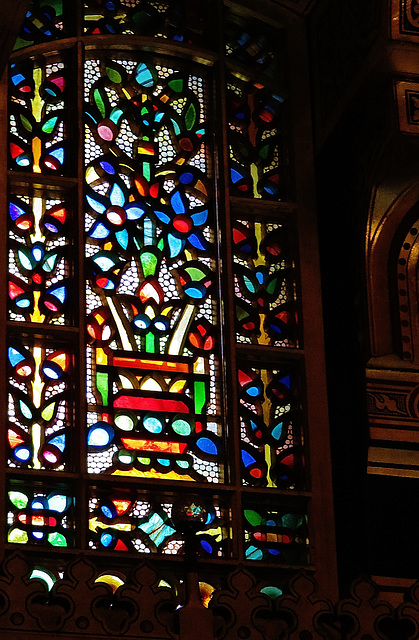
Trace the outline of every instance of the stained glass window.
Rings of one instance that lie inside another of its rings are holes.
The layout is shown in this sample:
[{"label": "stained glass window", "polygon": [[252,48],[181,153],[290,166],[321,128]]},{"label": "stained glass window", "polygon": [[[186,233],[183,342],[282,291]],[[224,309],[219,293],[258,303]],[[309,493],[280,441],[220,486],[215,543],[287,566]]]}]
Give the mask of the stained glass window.
[{"label": "stained glass window", "polygon": [[[200,556],[210,561],[296,568],[312,564],[310,473],[306,468],[308,427],[306,410],[297,225],[289,158],[291,141],[284,77],[285,39],[283,32],[216,2],[117,0],[109,2],[83,1],[73,16],[66,2],[33,1],[11,60],[9,76],[8,199],[8,397],[7,546],[33,552],[41,547],[46,564],[35,571],[50,585],[59,575],[49,552],[54,546],[95,554],[99,557],[128,558],[150,554],[158,558],[182,556],[185,544],[172,513],[180,496],[198,495],[205,504],[205,519],[196,535]],[[102,581],[118,586],[106,573]]]}]

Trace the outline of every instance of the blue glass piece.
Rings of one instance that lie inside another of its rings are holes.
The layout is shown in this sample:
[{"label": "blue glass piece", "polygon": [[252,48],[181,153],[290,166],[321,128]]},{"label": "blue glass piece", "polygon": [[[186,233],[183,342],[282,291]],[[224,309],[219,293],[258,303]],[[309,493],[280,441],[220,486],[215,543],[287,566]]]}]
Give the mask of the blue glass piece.
[{"label": "blue glass piece", "polygon": [[105,547],[109,547],[112,543],[113,541],[113,537],[111,534],[107,533],[103,533],[100,538],[100,540],[101,544]]},{"label": "blue glass piece", "polygon": [[167,317],[163,316],[158,316],[154,321],[154,328],[158,331],[162,333],[164,333],[169,329],[170,323],[169,319]]},{"label": "blue glass piece", "polygon": [[12,81],[15,86],[16,86],[26,79],[24,77],[21,73],[16,73],[16,74],[11,76]]},{"label": "blue glass piece", "polygon": [[107,423],[101,421],[96,423],[89,428],[87,438],[87,442],[88,446],[93,447],[106,447],[112,440],[114,436],[114,431],[112,427]]},{"label": "blue glass piece", "polygon": [[273,428],[271,433],[274,438],[279,441],[282,436],[283,431],[284,427],[284,423],[282,422],[280,422]]},{"label": "blue glass piece", "polygon": [[44,247],[41,245],[35,245],[32,250],[32,254],[34,258],[37,262],[41,261],[45,253]]},{"label": "blue glass piece", "polygon": [[268,520],[266,520],[266,525],[269,526],[276,526],[276,522],[274,520],[270,519]]},{"label": "blue glass piece", "polygon": [[200,226],[206,222],[208,217],[208,209],[204,209],[204,210],[194,213],[190,213],[192,214],[190,216],[196,226]]},{"label": "blue glass piece", "polygon": [[115,233],[115,236],[120,246],[125,250],[127,249],[129,242],[129,235],[128,230],[124,229]]},{"label": "blue glass piece", "polygon": [[161,516],[157,513],[152,513],[148,521],[148,522],[139,525],[139,528],[149,535],[150,538],[154,543],[157,547],[168,537],[175,533],[175,530],[164,522]]},{"label": "blue glass piece", "polygon": [[145,218],[144,219],[143,225],[144,233],[144,244],[147,245],[153,245],[154,243],[154,235],[155,237],[154,229],[154,225],[151,219],[147,217]]},{"label": "blue glass piece", "polygon": [[120,108],[114,107],[116,108],[112,109],[109,119],[116,124],[118,124],[118,122],[121,118],[123,114],[123,110]]},{"label": "blue glass piece", "polygon": [[155,210],[154,212],[158,219],[165,224],[168,224],[170,221],[171,220],[169,216],[164,212],[159,210]]},{"label": "blue glass piece", "polygon": [[251,545],[246,550],[246,558],[249,560],[262,560],[263,558],[263,552],[255,546]]},{"label": "blue glass piece", "polygon": [[48,154],[53,157],[57,159],[60,163],[61,164],[63,164],[65,155],[64,149],[62,146],[51,151],[48,150]]},{"label": "blue glass piece", "polygon": [[252,397],[256,397],[260,395],[261,394],[263,389],[261,385],[256,383],[252,383],[245,389],[246,394]]},{"label": "blue glass piece", "polygon": [[289,375],[286,376],[280,379],[280,383],[287,387],[289,389],[291,388],[291,384],[290,377]]},{"label": "blue glass piece", "polygon": [[22,208],[17,205],[13,203],[9,203],[9,212],[12,219],[13,220],[15,220],[19,217],[25,213],[25,212]]},{"label": "blue glass piece", "polygon": [[22,154],[16,158],[16,161],[19,166],[25,167],[30,165],[31,163],[30,159],[27,156]]},{"label": "blue glass piece", "polygon": [[42,368],[44,375],[53,380],[58,380],[61,376],[62,372],[59,371],[53,366],[46,363]]},{"label": "blue glass piece", "polygon": [[143,205],[137,203],[135,204],[127,205],[125,208],[128,220],[136,220],[140,219],[143,215],[146,209],[147,208]]},{"label": "blue glass piece", "polygon": [[171,205],[176,214],[182,214],[186,212],[186,208],[185,203],[179,191],[175,191],[171,197]]},{"label": "blue glass piece", "polygon": [[264,281],[265,283],[266,275],[267,275],[264,269],[257,269],[255,273],[257,281],[258,281],[260,285],[263,285]]},{"label": "blue glass piece", "polygon": [[55,297],[62,303],[64,303],[66,298],[66,288],[63,286],[58,286],[60,287],[52,288],[47,290],[47,293],[54,296]]},{"label": "blue glass piece", "polygon": [[48,508],[59,513],[63,513],[68,507],[70,505],[71,499],[66,496],[62,494],[51,494],[47,500],[48,504]]},{"label": "blue glass piece", "polygon": [[104,516],[111,520],[114,516],[114,515],[109,507],[105,505],[102,505],[100,508]]},{"label": "blue glass piece", "polygon": [[26,359],[27,358],[14,348],[9,346],[8,351],[8,356],[10,364],[14,367],[19,363]]},{"label": "blue glass piece", "polygon": [[20,410],[24,417],[30,420],[33,418],[33,414],[32,412],[26,403],[21,400],[19,400],[19,404]]},{"label": "blue glass piece", "polygon": [[14,456],[19,460],[23,462],[25,462],[30,459],[31,455],[31,452],[29,448],[25,445],[21,445],[21,446],[16,447],[13,452]]},{"label": "blue glass piece", "polygon": [[92,259],[98,267],[103,271],[107,271],[115,266],[115,261],[107,256],[101,255],[100,256],[96,256]]},{"label": "blue glass piece", "polygon": [[101,168],[107,173],[111,175],[113,175],[115,174],[115,170],[112,165],[112,164],[104,160],[103,159],[100,163]]},{"label": "blue glass piece", "polygon": [[241,453],[242,460],[245,467],[247,467],[255,463],[257,461],[256,460],[251,454],[244,450],[242,450]]},{"label": "blue glass piece", "polygon": [[149,87],[153,86],[154,82],[153,75],[149,69],[144,63],[140,63],[136,70],[136,81],[141,85],[145,87]]},{"label": "blue glass piece", "polygon": [[27,298],[23,298],[17,301],[16,300],[16,305],[20,308],[22,309],[27,308],[31,306],[31,303],[29,299]]},{"label": "blue glass piece", "polygon": [[141,330],[145,330],[149,328],[150,322],[150,318],[145,314],[138,314],[134,319],[134,324],[137,328]]},{"label": "blue glass piece", "polygon": [[125,203],[125,196],[124,192],[121,187],[117,184],[114,184],[111,190],[110,195],[110,201],[113,206],[120,206],[122,207]]},{"label": "blue glass piece", "polygon": [[24,269],[31,271],[33,267],[32,263],[26,254],[22,250],[18,250],[18,257],[21,264]]},{"label": "blue glass piece", "polygon": [[200,250],[206,250],[207,247],[205,239],[202,233],[198,232],[196,233],[190,234],[188,238],[189,242],[196,248]]},{"label": "blue glass piece", "polygon": [[32,500],[30,507],[34,510],[43,510],[47,508],[47,502],[46,498],[38,496]]},{"label": "blue glass piece", "polygon": [[163,423],[157,418],[153,416],[147,416],[143,421],[143,425],[145,429],[152,433],[161,433],[163,429]]},{"label": "blue glass piece", "polygon": [[106,209],[107,207],[101,202],[88,195],[86,195],[86,199],[88,203],[93,210],[98,213],[102,213],[107,210]]},{"label": "blue glass piece", "polygon": [[186,243],[184,239],[177,238],[177,237],[169,233],[167,236],[167,240],[169,245],[170,253],[170,257],[177,257],[183,250]]},{"label": "blue glass piece", "polygon": [[165,458],[157,458],[157,462],[163,466],[167,466],[166,467],[170,466],[170,460]]},{"label": "blue glass piece", "polygon": [[280,551],[281,550],[273,548],[275,549],[268,549],[268,551],[271,555],[275,555],[276,556],[280,555]]},{"label": "blue glass piece", "polygon": [[196,442],[198,448],[206,454],[213,455],[218,455],[218,449],[216,445],[213,441],[206,437],[199,437]]},{"label": "blue glass piece", "polygon": [[110,233],[110,231],[101,223],[96,223],[89,234],[91,238],[100,239],[104,239],[108,237]]},{"label": "blue glass piece", "polygon": [[39,540],[43,539],[45,534],[43,532],[37,531],[32,531],[31,534],[33,537]]},{"label": "blue glass piece", "polygon": [[200,543],[202,547],[207,553],[212,554],[213,552],[213,548],[211,544],[210,544],[208,540],[200,540]]},{"label": "blue glass piece", "polygon": [[179,176],[179,180],[181,184],[190,184],[193,180],[194,176],[193,175],[191,172],[184,172]]},{"label": "blue glass piece", "polygon": [[232,168],[231,169],[231,179],[233,183],[234,184],[243,178],[243,175],[239,173],[239,172]]},{"label": "blue glass piece", "polygon": [[250,293],[254,293],[258,290],[257,289],[254,283],[250,280],[248,276],[244,275],[243,276],[243,281]]},{"label": "blue glass piece", "polygon": [[61,434],[49,440],[49,444],[51,444],[58,448],[61,452],[63,452],[65,448],[65,434]]}]

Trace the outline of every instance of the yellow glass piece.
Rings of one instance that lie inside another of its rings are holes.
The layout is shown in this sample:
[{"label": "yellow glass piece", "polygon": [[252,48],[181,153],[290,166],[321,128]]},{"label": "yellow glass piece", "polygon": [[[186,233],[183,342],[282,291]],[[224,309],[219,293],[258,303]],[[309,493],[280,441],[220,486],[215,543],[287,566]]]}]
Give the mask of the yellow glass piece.
[{"label": "yellow glass piece", "polygon": [[251,175],[253,183],[253,197],[255,198],[259,198],[263,197],[257,192],[257,185],[259,178],[258,173],[258,169],[256,164],[252,163],[250,167],[251,171]]},{"label": "yellow glass piece", "polygon": [[108,359],[107,355],[103,349],[101,348],[97,348],[96,351],[96,360],[97,364],[105,365],[108,363]]},{"label": "yellow glass piece", "polygon": [[[112,298],[107,296],[107,301],[108,305],[113,317],[119,333],[121,339],[123,351],[124,350],[130,351],[136,348],[136,343],[132,344],[129,336],[126,330],[124,322],[118,311]],[[123,312],[121,309],[121,313],[123,316]]]},{"label": "yellow glass piece", "polygon": [[45,315],[40,313],[39,306],[39,301],[41,293],[41,292],[36,290],[33,292],[34,300],[34,310],[32,314],[30,316],[31,322],[34,322],[43,323],[45,319]]},{"label": "yellow glass piece", "polygon": [[42,428],[37,422],[32,425],[31,433],[33,446],[33,465],[34,469],[41,469],[41,464],[38,458],[39,452],[41,447],[42,437]]},{"label": "yellow glass piece", "polygon": [[32,111],[33,116],[37,122],[40,122],[42,118],[42,113],[44,102],[41,97],[39,92],[42,81],[42,69],[39,67],[34,69],[33,73],[34,85],[34,97],[31,101]]},{"label": "yellow glass piece", "polygon": [[199,590],[202,603],[204,607],[208,608],[209,603],[215,591],[214,587],[208,583],[204,582],[199,582]]},{"label": "yellow glass piece", "polygon": [[[262,404],[263,418],[266,425],[269,425],[271,418],[271,408],[272,404],[270,400],[265,396],[264,400]],[[272,467],[272,449],[270,445],[264,445],[264,451],[265,459],[267,463],[269,471]],[[263,383],[265,389],[266,389],[270,381],[267,370],[263,369],[261,372],[261,379]],[[274,487],[275,485],[271,479],[269,472],[267,475],[268,487]]]},{"label": "yellow glass piece", "polygon": [[89,185],[100,177],[93,166],[91,166],[87,168],[86,173],[86,181]]},{"label": "yellow glass piece", "polygon": [[205,360],[203,357],[197,357],[193,365],[193,372],[199,374],[204,374],[206,373]]},{"label": "yellow glass piece", "polygon": [[168,480],[173,480],[190,481],[197,482],[194,478],[188,475],[181,475],[173,471],[166,473],[159,473],[153,470],[145,472],[135,469],[131,469],[126,471],[121,470],[117,470],[112,473],[112,475],[119,476],[131,477],[146,478],[154,478]]},{"label": "yellow glass piece", "polygon": [[27,544],[28,542],[28,535],[25,531],[18,529],[14,529],[8,533],[8,542],[15,543],[23,544]]},{"label": "yellow glass piece", "polygon": [[31,241],[34,243],[38,241],[42,241],[43,237],[40,226],[40,222],[44,212],[44,201],[39,197],[34,197],[33,200],[34,224],[34,232],[31,236]]},{"label": "yellow glass piece", "polygon": [[131,380],[127,377],[121,374],[119,374],[119,377],[122,390],[123,389],[132,389],[135,387],[134,386]]},{"label": "yellow glass piece", "polygon": [[110,574],[105,574],[98,577],[95,581],[95,583],[103,583],[108,584],[111,588],[114,594],[119,587],[124,585],[125,581],[118,576]]},{"label": "yellow glass piece", "polygon": [[135,525],[130,523],[122,523],[108,524],[100,522],[96,517],[92,517],[94,518],[89,519],[89,529],[95,532],[99,529],[107,529],[111,528],[120,531],[127,532],[131,531],[135,529]]},{"label": "yellow glass piece", "polygon": [[193,319],[195,311],[195,305],[186,305],[178,322],[169,345],[168,353],[171,355],[179,355],[183,347],[187,332]]},{"label": "yellow glass piece", "polygon": [[187,382],[185,379],[178,379],[173,382],[169,389],[170,392],[175,393],[182,393],[184,390],[186,386]]},{"label": "yellow glass piece", "polygon": [[151,305],[147,305],[147,306],[145,309],[145,313],[151,320],[154,319],[155,315],[156,315],[154,310],[152,306]]},{"label": "yellow glass piece", "polygon": [[33,351],[33,355],[35,366],[35,371],[34,378],[32,382],[33,403],[36,408],[38,408],[41,406],[42,398],[42,393],[44,385],[40,373],[43,356],[43,351],[41,347],[34,347]]},{"label": "yellow glass piece", "polygon": [[161,392],[162,388],[158,381],[153,378],[149,377],[148,377],[140,383],[140,389],[150,391],[156,391]]},{"label": "yellow glass piece", "polygon": [[41,141],[39,137],[34,137],[32,141],[33,164],[33,172],[36,173],[41,173],[41,169],[39,164],[42,150]]},{"label": "yellow glass piece", "polygon": [[68,367],[69,362],[70,358],[69,358],[68,354],[61,352],[53,357],[52,359],[51,357],[51,361],[56,363],[57,364],[61,367],[61,369],[65,371]]}]

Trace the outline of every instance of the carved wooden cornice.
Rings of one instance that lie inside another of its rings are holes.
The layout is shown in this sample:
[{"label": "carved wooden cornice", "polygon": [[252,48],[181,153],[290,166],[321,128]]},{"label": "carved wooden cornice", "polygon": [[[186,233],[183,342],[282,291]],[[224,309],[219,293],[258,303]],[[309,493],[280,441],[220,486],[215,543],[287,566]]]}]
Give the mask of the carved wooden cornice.
[{"label": "carved wooden cornice", "polygon": [[201,621],[207,620],[208,614],[212,619],[211,640],[249,639],[254,640],[312,640],[316,638],[358,640],[373,638],[406,640],[419,637],[419,582],[415,583],[405,597],[405,602],[396,607],[379,599],[377,586],[367,578],[361,578],[354,583],[350,597],[334,604],[320,594],[315,579],[307,572],[299,572],[289,583],[287,593],[273,600],[259,592],[255,578],[246,569],[239,569],[230,575],[227,589],[215,592],[208,609],[183,604],[167,587],[159,586],[159,576],[149,564],[141,563],[134,568],[128,582],[113,593],[110,586],[94,582],[98,572],[90,559],[80,556],[67,567],[64,577],[56,582],[50,592],[42,581],[30,578],[33,566],[21,553],[15,553],[5,560],[0,581],[0,627],[10,637],[31,640],[90,638],[96,640],[108,637],[162,640],[182,640],[186,635],[179,632],[179,611],[187,612],[190,627],[200,639],[207,636],[201,632]]}]

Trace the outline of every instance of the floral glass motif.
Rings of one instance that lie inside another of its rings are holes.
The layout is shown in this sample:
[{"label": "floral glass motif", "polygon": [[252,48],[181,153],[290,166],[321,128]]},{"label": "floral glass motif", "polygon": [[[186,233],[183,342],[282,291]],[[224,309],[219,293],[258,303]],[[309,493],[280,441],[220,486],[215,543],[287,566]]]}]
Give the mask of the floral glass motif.
[{"label": "floral glass motif", "polygon": [[21,31],[15,45],[15,50],[28,46],[62,38],[66,36],[63,19],[63,5],[66,0],[32,0],[23,23]]},{"label": "floral glass motif", "polygon": [[271,200],[280,200],[286,198],[287,186],[287,164],[282,137],[282,115],[283,99],[281,95],[272,92],[260,85],[246,84],[231,76],[227,89],[227,114],[229,126],[230,190],[231,195],[250,198],[261,198]]},{"label": "floral glass motif", "polygon": [[74,498],[65,490],[53,490],[40,487],[35,489],[34,487],[28,488],[20,483],[10,483],[7,502],[8,516],[8,533],[7,538],[9,543],[59,547],[74,547]]},{"label": "floral glass motif", "polygon": [[84,0],[84,28],[86,34],[129,34],[168,38],[175,41],[202,45],[203,26],[205,22],[204,17],[207,13],[208,2],[191,2],[187,0],[166,0],[162,2],[151,0]]},{"label": "floral glass motif", "polygon": [[238,370],[238,377],[240,392],[241,446],[242,480],[244,485],[276,487],[284,489],[293,489],[302,483],[298,474],[301,464],[300,440],[297,429],[299,405],[298,400],[298,380],[294,368],[288,364],[272,369],[258,369],[241,364]]},{"label": "floral glass motif", "polygon": [[9,201],[8,225],[9,229],[9,317],[13,320],[54,324],[68,324],[68,308],[70,268],[69,243],[66,231],[69,225],[70,213],[67,204],[60,199],[46,199],[40,196],[31,197],[12,195]]},{"label": "floral glass motif", "polygon": [[[183,553],[183,540],[171,518],[173,501],[173,497],[162,498],[155,495],[142,496],[135,492],[114,491],[110,493],[97,493],[90,499],[90,517],[89,521],[90,539],[90,547],[94,549],[177,555]],[[209,507],[207,521],[196,535],[198,553],[204,557],[223,557],[227,555],[229,538],[226,523],[226,509],[217,505],[214,499],[214,505]]]},{"label": "floral glass motif", "polygon": [[60,61],[44,64],[40,66],[30,61],[12,64],[10,68],[10,93],[11,99],[9,103],[10,121],[9,147],[10,167],[12,169],[36,173],[63,174],[67,159],[66,152],[65,111],[66,84],[64,63]]},{"label": "floral glass motif", "polygon": [[227,9],[227,18],[225,27],[226,31],[225,36],[225,49],[226,55],[229,59],[245,66],[247,70],[250,68],[257,73],[271,71],[275,64],[276,44],[278,40],[278,35],[277,31],[270,29],[268,25],[257,20],[247,21],[241,16],[233,15],[235,14]]},{"label": "floral glass motif", "polygon": [[246,560],[272,562],[290,565],[303,565],[308,563],[308,532],[307,515],[302,511],[298,511],[284,507],[273,508],[249,503],[245,505],[243,513],[244,518],[245,555]]},{"label": "floral glass motif", "polygon": [[290,254],[288,228],[281,224],[237,220],[232,228],[234,252],[235,282],[236,340],[242,343],[297,347],[298,343],[294,264]]},{"label": "floral glass motif", "polygon": [[183,73],[150,60],[128,59],[87,61],[85,77],[86,115],[86,249],[89,280],[87,287],[87,330],[91,343],[88,354],[88,428],[89,468],[91,472],[219,482],[223,477],[223,452],[217,391],[216,338],[216,301],[213,294],[215,274],[211,192],[206,141],[206,98],[205,79],[192,73]]},{"label": "floral glass motif", "polygon": [[72,356],[69,350],[59,345],[46,347],[40,343],[28,344],[10,342],[8,350],[9,371],[9,424],[8,428],[9,466],[38,469],[64,469],[67,461],[67,443],[71,421],[70,381],[72,369]]}]

